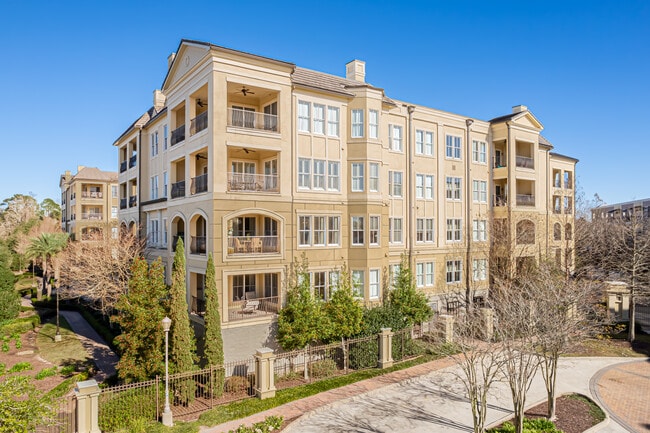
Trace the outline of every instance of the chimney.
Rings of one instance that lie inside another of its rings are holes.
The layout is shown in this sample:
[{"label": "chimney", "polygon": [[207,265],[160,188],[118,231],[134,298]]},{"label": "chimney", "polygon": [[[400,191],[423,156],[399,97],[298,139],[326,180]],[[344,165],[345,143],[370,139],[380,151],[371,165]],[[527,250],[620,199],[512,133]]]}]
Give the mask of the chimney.
[{"label": "chimney", "polygon": [[153,104],[154,108],[158,111],[162,109],[165,105],[166,100],[166,96],[159,89],[155,89],[153,93]]},{"label": "chimney", "polygon": [[528,111],[528,107],[524,105],[515,105],[517,106],[513,106],[512,109],[513,114],[519,113],[521,112]]},{"label": "chimney", "polygon": [[172,52],[168,57],[168,69],[172,67],[171,66],[176,56],[176,53]]},{"label": "chimney", "polygon": [[363,83],[365,82],[365,62],[360,60],[354,60],[346,64],[346,79],[357,81]]},{"label": "chimney", "polygon": [[78,165],[77,168],[77,174],[86,167],[82,165]]}]

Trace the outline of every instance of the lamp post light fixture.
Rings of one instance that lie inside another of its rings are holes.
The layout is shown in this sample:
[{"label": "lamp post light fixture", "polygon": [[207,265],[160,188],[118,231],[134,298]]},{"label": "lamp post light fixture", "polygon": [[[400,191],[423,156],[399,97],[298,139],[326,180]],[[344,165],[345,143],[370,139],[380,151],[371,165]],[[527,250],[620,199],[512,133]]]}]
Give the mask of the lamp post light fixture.
[{"label": "lamp post light fixture", "polygon": [[168,337],[171,325],[171,318],[165,317],[162,321],[162,326],[165,333],[165,401],[164,410],[162,416],[162,424],[169,427],[173,426],[173,417],[172,413],[170,409],[169,398],[169,383],[168,360]]},{"label": "lamp post light fixture", "polygon": [[56,292],[56,332],[54,338],[55,342],[59,342],[62,341],[62,337],[60,333],[60,322],[59,315],[60,317],[59,300],[59,287],[57,279],[53,279],[52,284],[53,288]]}]

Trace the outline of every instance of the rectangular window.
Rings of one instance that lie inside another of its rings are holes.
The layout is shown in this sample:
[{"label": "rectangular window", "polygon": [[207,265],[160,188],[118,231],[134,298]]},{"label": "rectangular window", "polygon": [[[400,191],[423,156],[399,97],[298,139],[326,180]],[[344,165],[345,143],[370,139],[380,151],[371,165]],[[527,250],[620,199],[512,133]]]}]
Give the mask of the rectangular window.
[{"label": "rectangular window", "polygon": [[415,191],[416,189],[416,198],[421,199],[425,198],[424,197],[424,175],[420,174],[416,174],[416,183],[415,181],[416,186]]},{"label": "rectangular window", "polygon": [[151,177],[151,191],[150,200],[154,200],[158,198],[158,175]]},{"label": "rectangular window", "polygon": [[461,260],[448,260],[446,263],[446,281],[448,284],[461,282],[462,274],[462,264]]},{"label": "rectangular window", "polygon": [[481,141],[473,140],[472,145],[472,161],[476,163],[486,164],[486,143]]},{"label": "rectangular window", "polygon": [[352,181],[351,186],[351,191],[356,192],[360,192],[364,191],[364,163],[352,163],[352,170],[351,177]]},{"label": "rectangular window", "polygon": [[163,146],[164,150],[166,150],[168,145],[168,125],[164,125],[163,128]]},{"label": "rectangular window", "polygon": [[379,164],[370,162],[369,165],[369,191],[374,192],[379,192]]},{"label": "rectangular window", "polygon": [[311,216],[299,216],[299,246],[311,246]]},{"label": "rectangular window", "polygon": [[430,200],[434,199],[434,186],[433,188],[434,180],[434,176],[432,175],[425,175],[425,193],[424,198]]},{"label": "rectangular window", "polygon": [[118,198],[118,187],[117,185],[113,185],[111,186],[112,198]]},{"label": "rectangular window", "polygon": [[369,296],[372,300],[372,298],[379,298],[379,291],[380,287],[379,276],[380,273],[378,269],[371,269],[369,272]]},{"label": "rectangular window", "polygon": [[313,132],[316,134],[324,134],[324,126],[325,118],[324,120],[325,110],[325,106],[320,104],[315,104],[314,102],[313,107]]},{"label": "rectangular window", "polygon": [[461,229],[462,223],[461,225],[462,219],[447,219],[447,232],[446,236],[447,242],[458,242],[462,240],[461,233]]},{"label": "rectangular window", "polygon": [[420,155],[424,153],[424,131],[420,130],[416,130],[415,144],[415,154],[416,154]]},{"label": "rectangular window", "polygon": [[389,267],[389,279],[390,279],[389,283],[391,288],[394,288],[397,282],[397,278],[399,274],[401,266],[400,264],[390,264]]},{"label": "rectangular window", "polygon": [[163,184],[162,197],[167,197],[168,193],[167,191],[168,189],[168,174],[166,170],[163,174]]},{"label": "rectangular window", "polygon": [[487,278],[487,259],[473,259],[473,281],[485,281]]},{"label": "rectangular window", "polygon": [[389,125],[390,135],[390,150],[402,152],[403,148],[402,141],[402,127],[395,125]]},{"label": "rectangular window", "polygon": [[369,216],[369,245],[379,245],[380,239],[380,216]]},{"label": "rectangular window", "polygon": [[355,297],[363,297],[364,295],[365,278],[364,271],[360,270],[352,270],[351,276],[352,278],[352,287],[353,293]]},{"label": "rectangular window", "polygon": [[425,285],[429,287],[434,285],[434,262],[426,262],[425,265]]},{"label": "rectangular window", "polygon": [[310,102],[298,101],[298,130],[305,132],[310,132]]},{"label": "rectangular window", "polygon": [[151,142],[151,157],[153,157],[157,155],[158,153],[157,149],[157,145],[155,143],[155,138],[154,133],[152,133],[150,134]]},{"label": "rectangular window", "polygon": [[423,242],[431,243],[434,239],[434,218],[416,218],[416,242],[422,243]]},{"label": "rectangular window", "polygon": [[482,242],[487,240],[487,220],[473,220],[473,241]]},{"label": "rectangular window", "polygon": [[402,197],[402,175],[403,175],[401,171],[389,171],[389,195],[396,197]]},{"label": "rectangular window", "polygon": [[336,161],[329,161],[328,164],[328,190],[335,191],[340,191],[340,163]]},{"label": "rectangular window", "polygon": [[461,178],[455,177],[446,177],[446,198],[449,200],[461,200]]},{"label": "rectangular window", "polygon": [[424,285],[424,263],[416,263],[416,286],[419,287],[423,287]]},{"label": "rectangular window", "polygon": [[111,209],[111,218],[116,219],[118,215],[118,207],[116,206],[112,206]]},{"label": "rectangular window", "polygon": [[379,126],[378,117],[378,111],[376,110],[369,110],[369,138],[373,139],[377,139],[378,137],[378,130]]},{"label": "rectangular window", "polygon": [[424,242],[424,219],[422,218],[417,218],[416,221],[416,242]]},{"label": "rectangular window", "polygon": [[487,182],[483,181],[473,180],[473,201],[480,203],[487,203]]},{"label": "rectangular window", "polygon": [[446,138],[446,157],[453,159],[461,159],[461,137],[457,136],[447,135]]},{"label": "rectangular window", "polygon": [[352,119],[351,124],[352,128],[351,129],[351,138],[362,138],[363,136],[364,123],[363,116],[363,109],[353,109],[351,112]]},{"label": "rectangular window", "polygon": [[325,189],[325,162],[327,161],[321,160],[313,160],[313,189]]},{"label": "rectangular window", "polygon": [[313,292],[316,299],[320,299],[324,301],[327,300],[327,289],[326,272],[313,272],[310,277],[310,280],[313,286]]},{"label": "rectangular window", "polygon": [[352,245],[364,245],[364,236],[365,232],[364,221],[364,217],[360,216],[352,216],[352,228],[351,226],[352,234]]},{"label": "rectangular window", "polygon": [[334,293],[337,290],[339,282],[340,276],[340,272],[338,271],[330,271],[328,275],[329,279],[328,282],[328,286],[330,294],[330,295]]},{"label": "rectangular window", "polygon": [[433,133],[431,132],[425,132],[424,153],[425,155],[432,156],[433,154]]},{"label": "rectangular window", "polygon": [[325,245],[326,223],[326,216],[313,216],[313,245]]},{"label": "rectangular window", "polygon": [[163,247],[167,247],[168,241],[168,233],[167,218],[163,218],[162,223],[162,240],[163,244],[162,245]]},{"label": "rectangular window", "polygon": [[298,163],[298,187],[301,188],[307,188],[307,189],[311,188],[311,177],[310,173],[311,167],[311,160],[304,158],[299,158]]},{"label": "rectangular window", "polygon": [[328,107],[328,136],[339,137],[339,108],[335,107]]},{"label": "rectangular window", "polygon": [[403,241],[403,232],[402,234],[403,227],[403,223],[402,218],[389,218],[389,242],[394,243],[401,244]]},{"label": "rectangular window", "polygon": [[340,216],[328,216],[328,245],[340,245]]}]

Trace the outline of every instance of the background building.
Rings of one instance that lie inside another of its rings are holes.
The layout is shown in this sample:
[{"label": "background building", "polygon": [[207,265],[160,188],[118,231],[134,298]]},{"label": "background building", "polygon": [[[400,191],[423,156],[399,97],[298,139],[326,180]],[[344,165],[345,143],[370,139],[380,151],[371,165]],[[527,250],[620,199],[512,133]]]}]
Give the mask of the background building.
[{"label": "background building", "polygon": [[61,198],[61,224],[62,230],[69,234],[72,240],[84,240],[94,233],[99,233],[110,228],[116,234],[118,214],[118,177],[116,172],[109,172],[90,167],[78,166],[76,175],[72,175],[70,171],[66,171],[60,178]]},{"label": "background building", "polygon": [[[175,245],[180,237],[187,246],[187,295],[194,322],[202,324],[205,270],[209,251],[215,258],[227,357],[240,350],[247,355],[258,346],[271,344],[271,324],[283,301],[284,272],[294,259],[304,253],[309,262],[314,293],[327,300],[342,263],[348,263],[359,297],[368,304],[379,303],[390,288],[390,281],[404,254],[410,263],[419,289],[426,293],[434,310],[453,310],[467,300],[480,302],[487,296],[491,261],[498,261],[509,272],[542,255],[572,255],[573,203],[576,160],[551,152],[553,146],[540,135],[543,126],[525,106],[514,107],[513,113],[488,122],[388,98],[383,89],[365,82],[365,63],[356,59],[346,65],[346,78],[301,68],[289,63],[200,42],[184,40],[168,60],[169,68],[161,89],[154,91],[154,105],[115,141],[119,158],[120,224],[146,236],[151,257],[162,257],[169,278]],[[259,301],[252,313],[243,309],[251,298]],[[556,223],[562,226],[559,239],[553,235]],[[493,230],[501,248],[493,249]]]}]

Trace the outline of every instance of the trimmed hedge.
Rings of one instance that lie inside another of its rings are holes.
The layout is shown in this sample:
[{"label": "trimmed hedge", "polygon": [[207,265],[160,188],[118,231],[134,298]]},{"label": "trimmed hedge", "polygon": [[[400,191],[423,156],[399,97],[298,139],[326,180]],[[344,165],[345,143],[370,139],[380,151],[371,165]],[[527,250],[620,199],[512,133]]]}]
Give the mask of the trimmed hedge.
[{"label": "trimmed hedge", "polygon": [[36,328],[41,323],[40,318],[37,314],[29,317],[15,319],[9,322],[4,324],[0,329],[0,335],[7,335],[22,334],[26,332],[30,331]]}]

